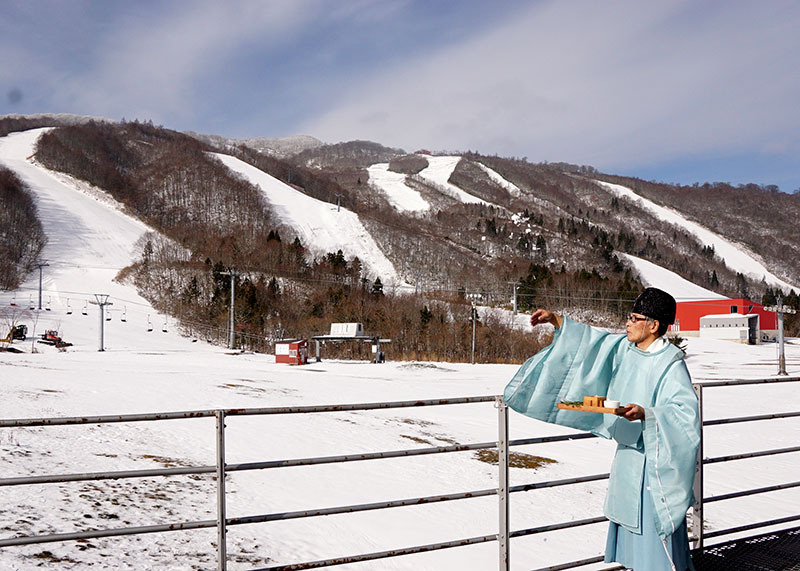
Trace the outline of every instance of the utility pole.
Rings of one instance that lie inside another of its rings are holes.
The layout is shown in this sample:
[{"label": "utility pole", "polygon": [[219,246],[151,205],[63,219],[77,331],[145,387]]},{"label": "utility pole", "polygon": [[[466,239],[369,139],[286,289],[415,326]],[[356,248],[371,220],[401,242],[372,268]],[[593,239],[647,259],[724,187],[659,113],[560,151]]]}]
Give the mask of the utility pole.
[{"label": "utility pole", "polygon": [[235,280],[239,274],[232,268],[225,272],[221,272],[222,275],[229,275],[231,278],[231,289],[229,313],[229,348],[234,350],[235,346],[234,314],[235,288]]},{"label": "utility pole", "polygon": [[38,305],[38,309],[41,310],[42,308],[42,268],[50,265],[46,262],[38,262],[39,272],[39,290]]},{"label": "utility pole", "polygon": [[517,288],[519,284],[519,282],[515,281],[513,282],[509,282],[513,287],[513,315],[517,315],[518,311],[517,300]]},{"label": "utility pole", "polygon": [[476,301],[482,298],[482,295],[477,293],[466,294],[469,299],[470,299],[471,307],[472,335],[472,340],[471,363],[475,364],[476,336],[476,330],[477,314]]},{"label": "utility pole", "polygon": [[784,345],[784,314],[795,314],[796,310],[792,308],[787,308],[783,306],[782,297],[779,295],[776,306],[765,307],[765,311],[772,311],[777,313],[778,319],[778,348],[779,352],[778,361],[778,375],[787,376]]},{"label": "utility pole", "polygon": [[104,310],[106,305],[113,305],[113,303],[107,301],[110,296],[107,294],[94,294],[97,301],[89,302],[94,305],[98,305],[100,310],[99,317],[99,352],[104,352]]}]

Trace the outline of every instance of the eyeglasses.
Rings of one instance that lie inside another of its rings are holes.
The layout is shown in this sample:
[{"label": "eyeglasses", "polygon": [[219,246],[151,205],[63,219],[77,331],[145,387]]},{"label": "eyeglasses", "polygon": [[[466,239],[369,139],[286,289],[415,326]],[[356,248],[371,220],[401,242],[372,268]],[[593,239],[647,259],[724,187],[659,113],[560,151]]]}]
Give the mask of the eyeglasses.
[{"label": "eyeglasses", "polygon": [[648,317],[644,316],[646,317],[639,316],[632,314],[628,314],[626,318],[628,322],[629,321],[633,323],[636,323],[640,321],[651,321],[652,319]]}]

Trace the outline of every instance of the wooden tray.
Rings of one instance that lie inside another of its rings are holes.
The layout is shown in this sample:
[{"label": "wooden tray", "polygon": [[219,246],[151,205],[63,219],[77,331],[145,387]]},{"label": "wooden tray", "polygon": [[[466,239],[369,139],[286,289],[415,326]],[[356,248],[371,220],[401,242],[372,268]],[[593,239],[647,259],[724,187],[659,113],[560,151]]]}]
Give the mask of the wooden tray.
[{"label": "wooden tray", "polygon": [[562,403],[557,403],[557,409],[574,410],[586,412],[602,413],[611,414],[617,414],[621,413],[624,409],[624,407],[614,408],[598,407],[594,407],[579,405],[570,405]]}]

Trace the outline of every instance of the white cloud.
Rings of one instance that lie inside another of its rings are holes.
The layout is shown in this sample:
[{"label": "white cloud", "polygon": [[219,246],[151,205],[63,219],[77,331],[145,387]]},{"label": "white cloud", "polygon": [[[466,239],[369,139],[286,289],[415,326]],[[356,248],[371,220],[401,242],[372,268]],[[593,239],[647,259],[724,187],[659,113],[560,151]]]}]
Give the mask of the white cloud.
[{"label": "white cloud", "polygon": [[301,130],[331,141],[362,137],[405,148],[469,149],[528,156],[532,160],[563,160],[613,166],[650,163],[692,153],[753,148],[786,148],[787,138],[796,146],[800,116],[796,103],[800,82],[793,63],[800,50],[800,40],[794,31],[800,23],[800,10],[791,3],[730,2],[714,4],[683,1],[611,2],[579,1],[538,3],[493,30],[361,80],[341,98],[344,103],[323,110],[318,117],[306,121]]},{"label": "white cloud", "polygon": [[[250,2],[222,3],[209,1],[173,4],[170,9],[159,11],[148,8],[137,14],[134,9],[125,17],[117,20],[107,34],[96,39],[96,46],[87,56],[84,68],[62,81],[60,99],[81,108],[104,109],[106,113],[153,118],[158,121],[171,117],[190,116],[202,107],[203,93],[198,92],[198,84],[216,74],[250,46],[258,45],[259,50],[276,45],[307,18],[306,2]],[[224,91],[227,86],[221,85],[215,89]],[[253,75],[265,71],[253,69]],[[247,89],[240,85],[229,89]]]}]

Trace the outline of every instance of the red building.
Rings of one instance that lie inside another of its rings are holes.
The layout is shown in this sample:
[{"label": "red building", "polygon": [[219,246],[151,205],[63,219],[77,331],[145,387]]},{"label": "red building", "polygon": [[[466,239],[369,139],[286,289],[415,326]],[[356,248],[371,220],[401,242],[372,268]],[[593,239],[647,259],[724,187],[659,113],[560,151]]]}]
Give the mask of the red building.
[{"label": "red building", "polygon": [[307,364],[308,360],[308,339],[289,339],[277,341],[275,345],[275,359],[276,363],[285,363],[295,365],[300,365]]},{"label": "red building", "polygon": [[738,314],[744,315],[755,314],[759,316],[759,328],[763,331],[777,331],[777,313],[765,311],[763,305],[743,298],[737,299],[721,299],[677,302],[676,322],[670,329],[674,331],[691,332],[700,331],[700,318],[707,315]]}]

